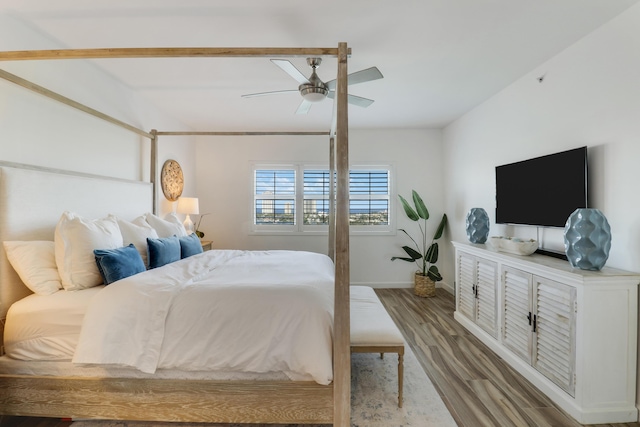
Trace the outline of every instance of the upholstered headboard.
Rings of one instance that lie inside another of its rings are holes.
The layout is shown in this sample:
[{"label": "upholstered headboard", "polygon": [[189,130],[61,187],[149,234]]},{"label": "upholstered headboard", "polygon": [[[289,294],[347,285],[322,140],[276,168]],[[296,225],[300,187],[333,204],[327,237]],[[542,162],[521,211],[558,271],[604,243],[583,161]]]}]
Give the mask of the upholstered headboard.
[{"label": "upholstered headboard", "polygon": [[[55,227],[62,213],[67,210],[88,218],[97,218],[112,214],[130,220],[146,212],[152,212],[152,184],[148,183],[69,172],[0,162],[0,242],[20,240],[53,240]],[[0,319],[4,318],[10,305],[31,292],[24,285],[8,261],[2,244],[0,244]]]}]

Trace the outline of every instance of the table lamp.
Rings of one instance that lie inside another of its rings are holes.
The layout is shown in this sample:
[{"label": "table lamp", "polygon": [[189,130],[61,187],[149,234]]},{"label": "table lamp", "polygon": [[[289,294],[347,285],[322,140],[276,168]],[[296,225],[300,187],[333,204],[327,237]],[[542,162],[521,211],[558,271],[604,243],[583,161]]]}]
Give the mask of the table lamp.
[{"label": "table lamp", "polygon": [[186,218],[183,224],[188,235],[194,233],[194,225],[190,217],[190,213],[195,215],[199,214],[199,202],[198,198],[188,197],[180,197],[178,200],[177,213],[186,214]]}]

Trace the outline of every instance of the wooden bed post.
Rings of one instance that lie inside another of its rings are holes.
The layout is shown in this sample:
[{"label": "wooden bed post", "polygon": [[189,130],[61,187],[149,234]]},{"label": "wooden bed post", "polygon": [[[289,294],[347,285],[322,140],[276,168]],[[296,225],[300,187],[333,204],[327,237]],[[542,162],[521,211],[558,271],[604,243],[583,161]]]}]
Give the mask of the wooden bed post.
[{"label": "wooden bed post", "polygon": [[336,149],[337,188],[336,211],[335,296],[334,321],[334,427],[350,427],[351,368],[350,345],[350,299],[349,290],[350,280],[349,257],[349,170],[348,147],[347,60],[348,52],[346,43],[342,42],[338,47],[338,68],[336,94],[337,110]]},{"label": "wooden bed post", "polygon": [[158,150],[158,141],[157,130],[153,129],[150,133],[152,136],[151,140],[150,159],[150,181],[152,184],[153,195],[152,198],[152,203],[153,215],[157,214],[157,172]]},{"label": "wooden bed post", "polygon": [[330,177],[329,180],[330,187],[329,192],[329,216],[328,225],[329,229],[328,240],[328,255],[335,264],[335,253],[336,249],[335,242],[335,167],[335,138],[333,135],[330,139],[329,168]]}]

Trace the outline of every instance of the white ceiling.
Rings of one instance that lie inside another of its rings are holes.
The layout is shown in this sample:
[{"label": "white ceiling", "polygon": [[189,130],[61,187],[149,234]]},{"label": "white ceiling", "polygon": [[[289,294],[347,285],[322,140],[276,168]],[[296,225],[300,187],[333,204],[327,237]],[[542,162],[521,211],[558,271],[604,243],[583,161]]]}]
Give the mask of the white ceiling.
[{"label": "white ceiling", "polygon": [[[351,128],[436,128],[443,127],[640,0],[327,0],[316,2],[301,0],[122,0],[0,0],[0,12],[8,14],[45,35],[62,48],[151,47],[337,47],[338,42],[347,42],[352,51],[349,73],[377,65],[385,79],[350,86],[350,93],[376,100],[369,108],[349,107],[349,120]],[[96,60],[96,64],[164,111],[194,130],[328,130],[332,107],[332,101],[315,104],[307,116],[294,114],[301,100],[298,93],[255,98],[241,98],[242,94],[297,88],[298,83],[265,58],[128,59]],[[326,58],[317,74],[325,81],[336,78],[336,60]],[[17,39],[3,44],[16,51],[48,48]],[[310,71],[303,58],[290,60],[307,76]]]}]

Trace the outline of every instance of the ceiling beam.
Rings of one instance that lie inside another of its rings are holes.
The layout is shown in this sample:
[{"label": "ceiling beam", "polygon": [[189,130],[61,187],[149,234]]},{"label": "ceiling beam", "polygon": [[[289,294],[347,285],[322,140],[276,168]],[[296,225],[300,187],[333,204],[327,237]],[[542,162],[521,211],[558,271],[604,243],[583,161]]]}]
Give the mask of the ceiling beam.
[{"label": "ceiling beam", "polygon": [[232,131],[158,131],[156,135],[163,136],[328,136],[330,131],[238,131],[240,132]]},{"label": "ceiling beam", "polygon": [[205,47],[183,48],[168,48],[118,48],[84,49],[37,50],[19,51],[10,51],[0,52],[0,61],[48,60],[61,59],[96,59],[119,58],[159,58],[182,57],[304,57],[337,57],[338,48],[211,48]]}]

